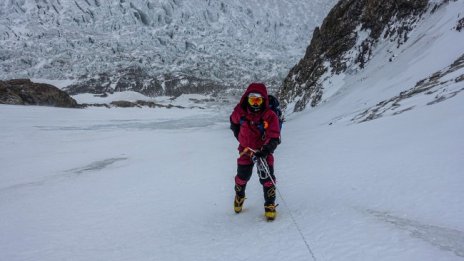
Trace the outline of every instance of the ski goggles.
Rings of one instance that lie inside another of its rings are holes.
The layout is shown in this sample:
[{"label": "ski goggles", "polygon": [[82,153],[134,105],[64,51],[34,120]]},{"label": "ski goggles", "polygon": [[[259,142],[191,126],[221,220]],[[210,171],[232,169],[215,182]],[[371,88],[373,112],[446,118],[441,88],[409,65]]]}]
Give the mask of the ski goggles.
[{"label": "ski goggles", "polygon": [[257,97],[251,96],[253,97],[248,97],[248,102],[250,105],[261,106],[259,105],[263,104],[263,100],[264,101],[263,97]]}]

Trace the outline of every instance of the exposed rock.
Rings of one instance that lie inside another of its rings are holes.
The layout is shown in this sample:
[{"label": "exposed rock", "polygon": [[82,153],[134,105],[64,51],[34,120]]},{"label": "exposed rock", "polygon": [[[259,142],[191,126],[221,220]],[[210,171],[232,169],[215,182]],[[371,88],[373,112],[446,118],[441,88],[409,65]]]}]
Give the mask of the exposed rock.
[{"label": "exposed rock", "polygon": [[130,91],[138,92],[150,97],[159,96],[178,96],[182,94],[201,93],[211,93],[219,90],[223,90],[228,87],[222,84],[208,80],[185,75],[160,75],[155,77],[148,71],[140,67],[130,67],[132,68],[121,69],[116,72],[106,73],[101,73],[96,77],[88,79],[89,75],[83,75],[76,83],[65,88],[70,95],[74,95],[84,93],[89,93],[101,95],[111,94],[115,92]]},{"label": "exposed rock", "polygon": [[[421,80],[412,88],[402,92],[398,95],[388,100],[383,101],[355,116],[351,121],[358,122],[364,122],[379,118],[389,114],[393,115],[397,115],[407,111],[412,110],[415,106],[404,108],[401,103],[413,97],[423,94],[429,96],[431,101],[427,102],[426,105],[433,105],[454,97],[463,91],[464,91],[464,87],[460,87],[457,85],[452,84],[464,79],[464,54],[447,67],[434,73],[427,78]],[[455,78],[449,76],[455,74],[460,75]]]},{"label": "exposed rock", "polygon": [[461,18],[458,22],[456,28],[457,31],[460,32],[461,32],[462,29],[463,31],[464,25],[464,18]]},{"label": "exposed rock", "polygon": [[75,108],[79,107],[76,101],[65,92],[52,85],[32,82],[28,79],[14,79],[16,80],[0,81],[0,103],[4,104],[27,105],[37,105],[61,107],[71,108]]},{"label": "exposed rock", "polygon": [[110,108],[110,105],[109,105],[105,103],[90,103],[92,104],[86,103],[82,103],[84,104],[80,104],[80,107],[84,108],[91,107],[101,107]]},{"label": "exposed rock", "polygon": [[124,108],[137,107],[141,107],[139,106],[135,103],[127,101],[120,100],[122,101],[114,101],[109,104],[113,105],[111,106]]},{"label": "exposed rock", "polygon": [[154,102],[141,100],[138,100],[135,102],[136,106],[141,107],[158,108],[174,108],[185,109],[185,107],[177,105],[168,104],[168,105],[159,104]]},{"label": "exposed rock", "polygon": [[155,108],[178,108],[182,109],[186,108],[182,106],[178,106],[170,104],[166,105],[160,104],[155,103],[155,102],[139,100],[135,101],[135,102],[123,100],[118,100],[120,101],[114,101],[109,104],[101,103],[97,103],[89,104],[85,103],[80,105],[80,107],[86,108],[87,107],[104,107],[109,108],[113,107],[126,108],[133,108],[135,107],[140,108],[144,107]]},{"label": "exposed rock", "polygon": [[[428,5],[428,0],[341,0],[330,12],[320,27],[315,28],[311,42],[307,49],[304,57],[297,65],[292,68],[278,93],[284,108],[291,102],[295,102],[294,111],[302,111],[308,103],[315,107],[320,101],[323,93],[321,81],[321,76],[328,72],[338,74],[347,70],[349,66],[363,68],[365,63],[370,59],[373,46],[383,37],[395,41],[400,45],[408,40],[408,33],[412,30],[414,25],[425,11]],[[359,30],[369,34],[357,47]],[[355,57],[348,57],[347,52],[355,49],[357,54]]]}]

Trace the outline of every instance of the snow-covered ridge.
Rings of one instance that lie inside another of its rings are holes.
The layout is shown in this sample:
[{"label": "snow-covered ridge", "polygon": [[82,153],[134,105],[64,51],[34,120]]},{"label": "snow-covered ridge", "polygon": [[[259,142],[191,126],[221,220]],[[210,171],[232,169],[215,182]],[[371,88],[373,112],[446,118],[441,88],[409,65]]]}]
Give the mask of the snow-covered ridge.
[{"label": "snow-covered ridge", "polygon": [[433,74],[429,77],[421,80],[411,89],[403,91],[396,96],[388,100],[385,100],[359,114],[351,120],[358,122],[362,122],[375,119],[387,115],[397,115],[413,109],[418,106],[433,105],[454,97],[464,91],[464,54],[449,66]]},{"label": "snow-covered ridge", "polygon": [[[386,102],[401,92],[409,90],[413,93],[419,93],[412,90],[417,83],[427,78],[433,78],[435,73],[452,68],[454,63],[464,54],[464,47],[458,43],[464,42],[462,30],[464,3],[460,1],[432,1],[414,0],[395,7],[390,1],[385,2],[385,6],[391,6],[386,17],[380,15],[383,11],[361,4],[364,1],[341,1],[331,12],[315,35],[305,57],[291,71],[279,93],[290,111],[302,111],[308,103],[313,107],[332,99],[349,88],[356,88],[362,86],[386,93],[391,96],[377,96],[377,103]],[[334,23],[352,30],[352,33],[331,37],[330,33],[340,28],[332,28]],[[380,13],[373,20],[369,15]],[[328,42],[333,44],[325,46],[319,42]],[[440,91],[444,85],[439,85],[435,91]],[[344,44],[339,45],[341,38]],[[391,90],[398,90],[394,94]],[[456,81],[457,86],[462,84]],[[376,104],[368,104],[372,107]]]},{"label": "snow-covered ridge", "polygon": [[[159,1],[149,0],[57,0],[45,1],[23,0],[9,0],[0,2],[0,79],[20,78],[71,79],[81,82],[106,75],[107,79],[100,83],[114,88],[128,67],[142,69],[144,79],[138,79],[147,88],[152,88],[174,79],[197,79],[229,86],[246,83],[256,79],[267,81],[270,85],[277,86],[291,67],[303,53],[312,30],[323,18],[335,1],[299,1],[295,0],[245,1],[163,0]],[[154,78],[158,79],[156,83],[149,81]]]}]

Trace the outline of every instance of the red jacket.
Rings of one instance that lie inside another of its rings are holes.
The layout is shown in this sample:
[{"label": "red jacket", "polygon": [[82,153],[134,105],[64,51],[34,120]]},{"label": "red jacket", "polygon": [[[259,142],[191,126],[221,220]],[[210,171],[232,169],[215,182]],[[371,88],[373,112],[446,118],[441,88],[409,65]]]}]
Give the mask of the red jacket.
[{"label": "red jacket", "polygon": [[[241,98],[240,102],[235,107],[230,117],[231,124],[240,125],[239,129],[238,140],[240,144],[239,149],[241,152],[244,148],[249,147],[255,150],[261,149],[263,145],[267,144],[271,138],[280,138],[280,127],[278,117],[269,107],[269,100],[267,90],[264,84],[260,83],[251,83]],[[248,94],[252,92],[259,93],[264,97],[264,109],[256,113],[249,110],[247,106],[247,102]],[[258,127],[259,124],[266,126],[263,136],[262,133]]]}]

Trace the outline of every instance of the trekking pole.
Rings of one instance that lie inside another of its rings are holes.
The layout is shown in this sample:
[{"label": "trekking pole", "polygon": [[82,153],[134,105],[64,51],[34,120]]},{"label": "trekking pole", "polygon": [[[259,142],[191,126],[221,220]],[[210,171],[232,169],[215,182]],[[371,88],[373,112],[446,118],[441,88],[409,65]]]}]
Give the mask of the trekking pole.
[{"label": "trekking pole", "polygon": [[[287,209],[292,220],[296,228],[305,244],[308,251],[314,261],[318,261],[317,260],[308,242],[304,236],[300,228],[293,215],[291,210],[286,202],[283,197],[279,189],[278,189],[274,180],[270,173],[269,167],[267,163],[264,158],[253,156],[252,159],[257,165],[258,173],[259,176],[260,174],[260,178],[265,179],[269,177],[275,188],[282,201]],[[261,176],[260,172],[264,173],[264,176]],[[256,152],[250,149],[249,149],[250,151],[254,152]]]}]

